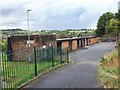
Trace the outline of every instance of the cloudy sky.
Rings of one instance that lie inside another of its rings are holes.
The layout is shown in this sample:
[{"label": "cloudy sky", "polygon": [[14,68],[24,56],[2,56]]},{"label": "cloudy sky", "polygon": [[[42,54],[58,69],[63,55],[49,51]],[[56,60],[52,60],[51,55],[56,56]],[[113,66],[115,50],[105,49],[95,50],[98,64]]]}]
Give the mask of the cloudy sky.
[{"label": "cloudy sky", "polygon": [[118,8],[118,1],[120,0],[0,0],[0,29],[16,28],[27,29],[27,10],[30,9],[32,10],[29,13],[30,26],[30,30],[34,30],[49,29],[70,29],[89,28],[96,28],[96,26],[99,16],[106,12],[113,12],[113,13],[117,12]]}]

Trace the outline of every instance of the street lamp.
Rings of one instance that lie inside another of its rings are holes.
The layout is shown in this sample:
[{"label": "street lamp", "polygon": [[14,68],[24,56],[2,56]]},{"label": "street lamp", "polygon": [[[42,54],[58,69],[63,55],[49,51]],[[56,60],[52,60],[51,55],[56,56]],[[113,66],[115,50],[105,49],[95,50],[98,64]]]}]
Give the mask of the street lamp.
[{"label": "street lamp", "polygon": [[[29,11],[30,11],[32,10],[27,10],[27,17],[28,29],[28,42],[30,41],[30,37],[29,28]],[[30,43],[29,42],[29,47],[30,47]]]},{"label": "street lamp", "polygon": [[[27,43],[29,47],[29,50],[30,48],[30,39],[29,26],[29,11],[30,11],[32,10],[27,10],[27,18],[28,30],[28,39]],[[31,60],[30,55],[30,49],[29,51],[29,63]]]}]

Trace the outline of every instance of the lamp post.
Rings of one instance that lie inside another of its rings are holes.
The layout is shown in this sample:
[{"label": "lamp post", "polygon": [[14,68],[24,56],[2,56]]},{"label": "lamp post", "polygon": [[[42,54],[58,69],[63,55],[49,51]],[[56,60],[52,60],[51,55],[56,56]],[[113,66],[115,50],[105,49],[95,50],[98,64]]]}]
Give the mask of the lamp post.
[{"label": "lamp post", "polygon": [[[30,49],[30,38],[29,27],[29,11],[30,11],[32,10],[27,10],[27,18],[28,30],[28,42],[27,43],[29,48]],[[29,50],[29,63],[31,61],[30,54],[30,50]]]},{"label": "lamp post", "polygon": [[[29,27],[29,11],[30,11],[32,10],[27,10],[27,17],[28,29],[28,43],[30,39]],[[29,45],[30,47],[30,42]]]}]

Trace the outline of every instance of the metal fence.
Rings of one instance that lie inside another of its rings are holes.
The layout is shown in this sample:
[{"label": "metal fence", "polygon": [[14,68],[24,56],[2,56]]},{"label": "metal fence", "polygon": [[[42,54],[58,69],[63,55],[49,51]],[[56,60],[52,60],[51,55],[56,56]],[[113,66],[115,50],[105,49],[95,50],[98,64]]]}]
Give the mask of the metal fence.
[{"label": "metal fence", "polygon": [[10,53],[2,52],[1,54],[2,62],[1,60],[2,74],[2,78],[1,85],[2,89],[15,89],[19,88],[29,81],[30,80],[40,74],[42,74],[46,72],[46,71],[56,67],[65,63],[69,63],[69,55],[68,48],[64,49],[58,48],[54,48],[51,46],[52,47],[43,48],[39,48],[33,47],[27,48],[20,50],[14,51],[14,53]]}]

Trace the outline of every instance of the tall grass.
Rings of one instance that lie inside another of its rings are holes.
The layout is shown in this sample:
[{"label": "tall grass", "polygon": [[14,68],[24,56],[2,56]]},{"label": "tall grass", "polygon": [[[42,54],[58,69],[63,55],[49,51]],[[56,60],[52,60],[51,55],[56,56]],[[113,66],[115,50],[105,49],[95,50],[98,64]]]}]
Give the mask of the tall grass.
[{"label": "tall grass", "polygon": [[101,61],[99,68],[99,77],[100,87],[107,88],[118,88],[118,50],[117,49],[115,50],[104,55],[104,56]]}]

